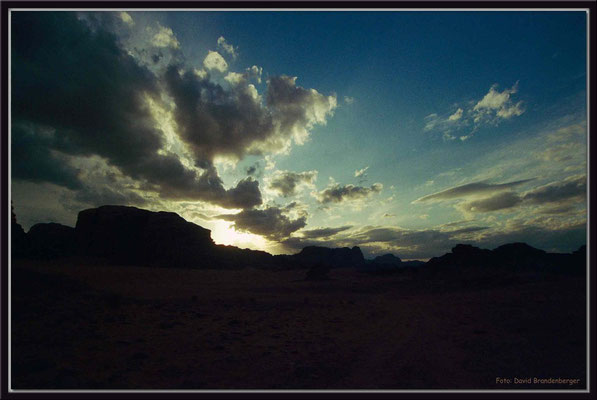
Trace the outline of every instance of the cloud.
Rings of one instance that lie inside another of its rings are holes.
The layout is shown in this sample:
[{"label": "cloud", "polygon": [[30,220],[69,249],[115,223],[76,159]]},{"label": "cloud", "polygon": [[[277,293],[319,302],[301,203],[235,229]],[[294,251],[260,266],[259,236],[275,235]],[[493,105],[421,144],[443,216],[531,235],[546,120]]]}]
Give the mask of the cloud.
[{"label": "cloud", "polygon": [[[497,125],[500,121],[510,119],[513,117],[522,115],[525,111],[522,100],[514,103],[512,98],[518,91],[518,81],[512,88],[501,91],[497,91],[498,85],[494,84],[485,95],[472,106],[458,107],[455,112],[448,115],[444,114],[441,116],[436,113],[429,114],[424,119],[424,125],[423,129],[425,132],[434,131],[441,131],[444,141],[452,141],[458,139],[465,141],[471,138],[481,126],[489,124],[493,125]],[[469,132],[463,132],[466,128]]]},{"label": "cloud", "polygon": [[210,50],[207,55],[203,61],[204,67],[208,70],[216,70],[223,73],[228,69],[228,65],[224,58],[216,51],[212,51]]},{"label": "cloud", "polygon": [[482,213],[506,209],[514,207],[522,203],[521,197],[517,194],[513,192],[505,192],[503,193],[499,193],[490,197],[478,200],[463,203],[458,206],[460,210],[467,212]]},{"label": "cloud", "polygon": [[23,124],[13,123],[12,129],[11,142],[12,151],[11,155],[12,171],[12,178],[14,179],[35,182],[49,182],[75,190],[84,187],[79,177],[79,170],[69,165],[62,153],[56,152],[47,147],[45,142],[51,141],[47,134],[44,134],[42,130],[34,126],[24,126]]},{"label": "cloud", "polygon": [[424,131],[430,131],[432,130],[439,124],[440,120],[437,114],[433,113],[428,115],[424,118],[425,122]]},{"label": "cloud", "polygon": [[575,175],[568,177],[561,181],[554,182],[531,189],[521,195],[509,190],[531,180],[526,180],[497,185],[490,185],[477,183],[460,186],[421,198],[413,202],[438,201],[460,198],[474,198],[474,200],[456,203],[456,208],[465,213],[484,213],[509,209],[519,206],[546,206],[535,211],[544,214],[563,214],[577,210],[577,205],[583,205],[586,197],[586,175]]},{"label": "cloud", "polygon": [[134,21],[130,15],[126,12],[123,11],[119,13],[119,16],[123,22],[130,25],[134,25]]},{"label": "cloud", "polygon": [[244,210],[237,214],[228,214],[220,215],[216,218],[234,222],[234,226],[235,230],[261,235],[271,240],[281,240],[288,237],[294,232],[306,226],[306,215],[293,220],[284,214],[289,210],[276,207],[268,207],[262,210],[256,209],[250,209]]},{"label": "cloud", "polygon": [[367,198],[374,194],[381,192],[383,185],[380,183],[376,183],[369,187],[356,186],[351,184],[346,185],[342,185],[335,183],[331,183],[327,188],[315,194],[315,196],[319,202],[323,204],[334,203],[340,203],[340,202],[357,200]]},{"label": "cloud", "polygon": [[523,196],[524,201],[531,204],[541,204],[559,202],[575,199],[581,201],[586,198],[586,175],[576,175],[565,178],[563,181],[555,182],[541,186],[525,193]]},{"label": "cloud", "polygon": [[534,224],[513,224],[508,226],[492,228],[484,226],[472,226],[455,229],[447,229],[440,227],[418,230],[412,230],[395,227],[377,226],[370,226],[347,232],[338,232],[334,237],[314,238],[306,238],[293,236],[280,242],[288,251],[295,252],[308,245],[317,245],[331,247],[346,247],[359,246],[363,251],[366,257],[372,257],[383,254],[392,253],[404,259],[426,259],[436,256],[440,256],[450,251],[457,244],[462,243],[471,244],[479,247],[492,249],[507,243],[518,242],[525,242],[535,247],[549,251],[560,252],[568,252],[573,251],[586,242],[586,225],[581,223],[556,226],[545,226]]},{"label": "cloud", "polygon": [[104,205],[137,205],[141,206],[147,204],[147,200],[136,193],[131,191],[121,189],[116,191],[109,187],[86,187],[85,189],[77,192],[74,199],[77,201],[90,206],[96,207]]},{"label": "cloud", "polygon": [[267,103],[271,110],[279,131],[284,133],[294,139],[296,143],[301,144],[305,142],[309,135],[309,131],[315,124],[325,125],[329,116],[333,115],[333,111],[337,106],[337,100],[336,95],[325,96],[321,94],[314,89],[305,89],[296,85],[296,77],[291,77],[283,75],[271,77],[268,81]]},{"label": "cloud", "polygon": [[434,201],[440,201],[473,196],[485,195],[507,190],[533,180],[534,179],[526,179],[517,181],[500,184],[490,184],[482,182],[475,182],[451,188],[425,196],[413,201],[413,203],[418,203]]},{"label": "cloud", "polygon": [[247,68],[244,73],[230,72],[223,78],[233,86],[240,85],[247,85],[251,79],[255,80],[257,83],[261,83],[262,68],[254,65],[250,68]]},{"label": "cloud", "polygon": [[174,116],[180,137],[191,149],[199,165],[209,162],[217,155],[241,160],[245,155],[261,155],[289,150],[292,141],[302,144],[315,124],[325,124],[335,107],[335,97],[321,95],[316,90],[297,87],[294,78],[289,80],[284,77],[271,77],[268,82],[267,97],[267,105],[263,104],[254,86],[245,82],[226,89],[218,84],[202,78],[191,71],[179,72],[180,66],[170,66],[165,75],[165,84],[175,103]]},{"label": "cloud", "polygon": [[[239,160],[248,155],[262,155],[273,165],[272,154],[289,151],[293,143],[304,143],[315,126],[325,124],[336,108],[336,95],[322,95],[316,90],[297,86],[295,77],[270,77],[263,98],[249,81],[261,81],[262,68],[255,65],[242,72],[234,85],[220,84],[211,80],[211,70],[199,69],[185,64],[180,45],[172,29],[158,24],[150,28],[131,27],[125,14],[114,13],[25,12],[12,15],[12,178],[18,182],[49,183],[65,188],[69,202],[90,203],[94,197],[100,201],[139,204],[150,199],[164,205],[171,201],[201,201],[228,208],[251,209],[263,204],[259,184],[252,176],[225,186],[214,165],[215,157]],[[89,175],[84,161],[93,158],[102,159],[107,169]],[[110,173],[117,178],[111,183],[106,182]]]},{"label": "cloud", "polygon": [[260,162],[256,162],[251,165],[245,168],[245,173],[249,176],[261,177],[263,173],[263,167]]},{"label": "cloud", "polygon": [[355,100],[354,97],[347,96],[343,96],[345,97],[343,98],[345,103],[349,105],[354,103]]},{"label": "cloud", "polygon": [[318,171],[314,170],[310,171],[305,171],[300,173],[289,171],[277,171],[269,181],[269,188],[277,192],[284,197],[294,196],[296,194],[298,186],[313,186],[313,185],[317,178]]},{"label": "cloud", "polygon": [[165,27],[158,23],[158,28],[157,32],[153,35],[152,44],[157,47],[171,47],[175,49],[179,49],[180,45],[171,28]]},{"label": "cloud", "polygon": [[366,172],[369,168],[369,166],[367,166],[364,168],[359,170],[355,170],[355,172],[354,176],[358,178],[367,176],[366,175]]},{"label": "cloud", "polygon": [[347,230],[353,227],[350,225],[346,225],[348,226],[343,226],[335,228],[322,228],[318,229],[304,230],[300,232],[303,238],[309,239],[328,238],[333,236],[339,233]]},{"label": "cloud", "polygon": [[227,53],[232,56],[233,59],[236,59],[237,55],[236,50],[236,48],[227,42],[225,38],[222,36],[220,36],[217,41],[217,43],[218,47],[225,51]]},{"label": "cloud", "polygon": [[[51,182],[76,190],[82,189],[77,170],[69,165],[69,158],[99,156],[137,182],[146,191],[158,192],[162,198],[203,200],[231,208],[252,207],[262,203],[257,181],[245,180],[227,191],[209,159],[201,165],[201,173],[182,164],[177,154],[164,150],[164,132],[158,127],[148,104],[148,99],[160,103],[161,95],[156,76],[120,47],[116,37],[98,26],[91,30],[83,20],[78,20],[74,13],[53,12],[13,14],[12,117],[12,152],[13,178],[35,182]],[[52,101],[47,101],[46,93],[52,93]]]},{"label": "cloud", "polygon": [[474,116],[474,121],[478,123],[482,121],[495,118],[509,119],[513,116],[520,116],[524,111],[521,101],[514,105],[510,97],[518,92],[518,83],[517,81],[511,89],[504,89],[501,93],[497,89],[498,85],[494,84],[486,95],[481,100],[477,102],[473,108]]},{"label": "cloud", "polygon": [[[13,14],[12,73],[12,107],[14,151],[19,152],[19,145],[24,139],[25,131],[17,127],[29,126],[29,139],[35,138],[35,143],[30,145],[75,156],[97,154],[105,158],[126,172],[140,177],[151,178],[141,171],[139,165],[155,157],[162,144],[162,133],[155,127],[153,119],[145,104],[144,96],[158,96],[157,85],[153,75],[117,46],[115,37],[100,29],[93,32],[72,13],[37,12]],[[13,163],[19,169],[26,159],[14,156]],[[47,101],[46,93],[52,93],[52,101]]]},{"label": "cloud", "polygon": [[[368,257],[388,253],[392,253],[406,259],[419,258],[427,258],[445,253],[458,243],[464,241],[479,232],[486,230],[486,227],[473,227],[449,231],[443,231],[436,228],[421,230],[411,230],[394,227],[365,227],[339,236],[329,240],[321,241],[328,246],[339,247],[348,246],[346,247],[359,246]],[[290,242],[286,241],[285,245],[299,245],[299,241]],[[313,239],[310,244],[317,244]]]},{"label": "cloud", "polygon": [[248,76],[254,78],[259,83],[261,83],[261,77],[263,72],[263,68],[255,65],[251,67],[246,69],[246,74],[247,72]]},{"label": "cloud", "polygon": [[559,163],[563,163],[569,166],[577,166],[586,169],[586,164],[587,144],[586,140],[587,130],[586,123],[577,123],[561,128],[545,136],[547,144],[543,143],[539,150],[535,152],[535,156],[552,164]]},{"label": "cloud", "polygon": [[462,108],[458,108],[456,112],[448,117],[448,121],[457,121],[461,119],[463,114],[463,110]]}]

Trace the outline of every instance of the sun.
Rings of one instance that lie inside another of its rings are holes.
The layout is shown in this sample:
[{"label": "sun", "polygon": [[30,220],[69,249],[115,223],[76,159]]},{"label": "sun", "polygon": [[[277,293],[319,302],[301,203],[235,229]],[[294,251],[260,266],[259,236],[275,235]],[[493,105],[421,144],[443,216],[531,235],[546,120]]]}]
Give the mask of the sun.
[{"label": "sun", "polygon": [[261,236],[249,233],[239,232],[235,230],[231,222],[223,221],[213,221],[215,222],[212,229],[212,238],[216,244],[231,245],[243,248],[248,248],[256,250],[266,250],[267,246],[267,241]]}]

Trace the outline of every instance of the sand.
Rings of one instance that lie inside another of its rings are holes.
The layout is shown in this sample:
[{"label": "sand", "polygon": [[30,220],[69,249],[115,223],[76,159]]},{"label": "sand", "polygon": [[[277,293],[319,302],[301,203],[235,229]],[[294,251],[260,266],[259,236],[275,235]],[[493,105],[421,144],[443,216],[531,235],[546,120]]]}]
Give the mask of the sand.
[{"label": "sand", "polygon": [[[75,389],[580,389],[586,388],[586,283],[583,277],[557,275],[508,278],[478,277],[463,280],[404,273],[385,276],[374,276],[347,269],[333,269],[328,281],[304,282],[305,271],[268,271],[252,269],[222,271],[112,266],[72,259],[48,262],[17,260],[12,264],[12,389],[70,388]],[[516,378],[580,378],[576,385],[513,383]]]}]

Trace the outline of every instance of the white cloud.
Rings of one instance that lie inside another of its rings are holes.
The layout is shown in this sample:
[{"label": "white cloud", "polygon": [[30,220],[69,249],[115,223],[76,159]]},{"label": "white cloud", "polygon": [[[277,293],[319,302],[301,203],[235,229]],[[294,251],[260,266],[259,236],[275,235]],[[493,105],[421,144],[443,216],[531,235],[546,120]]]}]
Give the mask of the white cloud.
[{"label": "white cloud", "polygon": [[[481,126],[486,124],[497,125],[500,121],[510,119],[513,117],[522,115],[525,111],[524,105],[523,101],[513,102],[512,98],[518,91],[518,81],[513,86],[500,92],[497,84],[492,85],[483,98],[472,105],[471,103],[466,107],[458,107],[456,111],[449,115],[439,115],[435,113],[430,114],[425,117],[423,131],[441,131],[444,141],[450,141],[458,139],[465,141],[471,138],[474,134]],[[473,126],[471,131],[464,133],[463,129]]]},{"label": "white cloud", "polygon": [[428,114],[425,118],[426,123],[424,129],[424,131],[429,131],[434,129],[437,125],[439,121],[437,113]]},{"label": "white cloud", "polygon": [[201,79],[204,79],[208,77],[208,73],[207,71],[203,69],[199,69],[195,68],[193,72],[194,72],[195,75]]},{"label": "white cloud", "polygon": [[171,47],[176,49],[180,47],[180,44],[174,34],[171,28],[165,27],[158,23],[158,32],[154,35],[152,40],[152,44],[157,47]]},{"label": "white cloud", "polygon": [[203,65],[209,70],[214,70],[214,69],[223,73],[228,69],[228,65],[224,58],[217,52],[210,50],[204,60]]},{"label": "white cloud", "polygon": [[238,85],[242,83],[246,80],[244,74],[235,72],[229,72],[225,77],[224,79],[233,85]]},{"label": "white cloud", "polygon": [[263,70],[263,68],[256,65],[253,65],[251,68],[247,68],[247,72],[249,76],[249,77],[253,77],[258,83],[261,83],[261,78]]},{"label": "white cloud", "polygon": [[455,121],[460,120],[463,114],[463,110],[462,108],[458,108],[458,110],[453,114],[449,116],[448,121]]},{"label": "white cloud", "polygon": [[491,109],[498,110],[504,107],[505,103],[506,105],[510,99],[511,94],[515,94],[517,91],[517,83],[510,89],[506,89],[502,92],[499,92],[495,89],[499,86],[496,84],[492,85],[488,93],[474,106],[473,110],[477,111],[483,109]]},{"label": "white cloud", "polygon": [[514,105],[509,107],[505,107],[501,109],[497,112],[497,116],[501,117],[502,118],[507,119],[513,116],[519,116],[523,114],[524,113],[524,109],[522,107],[522,102],[518,102],[518,103]]},{"label": "white cloud", "polygon": [[233,72],[229,72],[225,78],[230,84],[235,85],[247,84],[253,78],[257,83],[261,83],[262,68],[255,65],[250,68],[247,68],[244,73]]},{"label": "white cloud", "polygon": [[134,21],[130,15],[126,12],[123,11],[119,13],[119,16],[123,22],[130,25],[134,25]]},{"label": "white cloud", "polygon": [[354,97],[346,96],[344,96],[344,102],[347,104],[353,104],[355,100]]},{"label": "white cloud", "polygon": [[518,81],[509,89],[504,89],[501,93],[497,89],[498,85],[496,84],[492,85],[489,91],[473,108],[474,116],[474,120],[476,123],[487,122],[497,122],[500,118],[504,119],[508,119],[514,116],[521,116],[524,112],[522,100],[515,104],[512,103],[511,97],[518,92]]},{"label": "white cloud", "polygon": [[368,166],[364,168],[359,170],[355,170],[355,177],[362,177],[367,174],[366,173],[366,172],[369,168],[369,166]]}]

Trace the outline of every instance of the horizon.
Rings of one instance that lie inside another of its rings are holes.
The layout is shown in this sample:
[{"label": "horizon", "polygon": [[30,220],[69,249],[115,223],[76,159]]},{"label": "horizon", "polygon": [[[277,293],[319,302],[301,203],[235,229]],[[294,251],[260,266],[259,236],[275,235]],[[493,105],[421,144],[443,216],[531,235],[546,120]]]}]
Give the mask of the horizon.
[{"label": "horizon", "polygon": [[[403,258],[398,254],[389,252],[391,253],[376,254],[372,256],[370,255],[367,257],[365,253],[363,253],[364,259],[369,261],[373,261],[377,256],[391,255],[399,257],[401,261],[405,262],[414,261],[421,261],[426,262],[433,258],[442,256],[440,255],[435,255],[431,257],[427,258],[420,258],[416,259],[412,258]],[[306,247],[319,247],[330,248],[325,246],[310,245],[302,248],[293,253],[281,253],[276,255],[294,255],[298,254]],[[494,248],[488,249],[493,251],[498,248],[506,245],[517,244],[528,244],[524,242],[513,242],[511,243],[503,243],[499,245]],[[240,248],[244,250],[249,248],[242,248],[237,246],[225,244],[214,243],[215,245],[220,246],[230,246]],[[117,205],[113,205],[105,204],[96,208],[105,207],[121,207]],[[455,246],[464,245],[471,245],[471,243],[459,243]],[[144,209],[138,207],[132,206],[124,206],[126,207],[130,207],[142,210]],[[171,211],[157,210],[155,212],[169,212]],[[42,222],[33,225],[30,229],[34,226],[38,224],[46,224]],[[578,250],[583,246],[587,245],[582,243]],[[550,253],[543,249],[538,249],[544,251],[549,254]],[[210,236],[211,238],[211,230],[208,229]],[[359,246],[355,245],[354,247],[358,248],[361,250]],[[341,248],[351,249],[346,246]],[[200,225],[196,224],[197,225],[205,229],[205,228]],[[75,225],[69,228],[75,228]],[[80,212],[87,211],[85,210],[81,210]],[[190,221],[186,221],[188,222],[195,223]],[[450,252],[454,249],[452,248]],[[17,221],[18,224],[18,218]]]},{"label": "horizon", "polygon": [[34,223],[55,222],[74,227],[78,211],[108,203],[173,213],[210,230],[215,243],[266,251],[272,254],[292,254],[307,246],[359,247],[369,260],[389,252],[405,260],[423,260],[442,255],[461,242],[490,250],[507,243],[523,242],[548,252],[570,253],[587,242],[587,14],[581,11],[453,12],[197,12],[96,11],[92,12],[11,11],[11,195],[17,220],[27,231]]}]

